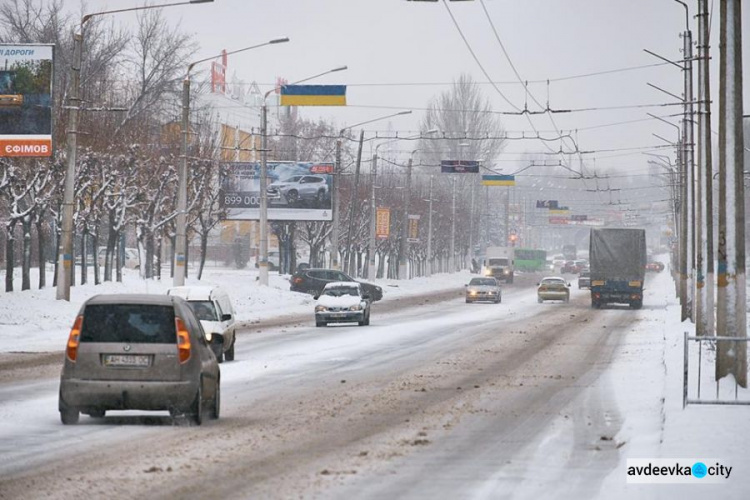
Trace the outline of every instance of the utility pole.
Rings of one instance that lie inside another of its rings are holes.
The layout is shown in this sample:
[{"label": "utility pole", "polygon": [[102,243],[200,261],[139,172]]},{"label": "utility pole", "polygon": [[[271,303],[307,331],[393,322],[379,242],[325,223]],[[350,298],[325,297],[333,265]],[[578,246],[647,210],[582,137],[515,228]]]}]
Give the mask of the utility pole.
[{"label": "utility pole", "polygon": [[336,270],[340,270],[339,257],[339,224],[340,196],[338,192],[339,186],[339,181],[338,177],[341,173],[341,159],[342,137],[344,130],[342,130],[337,138],[334,171],[332,178],[332,182],[333,210],[332,219],[330,267]]},{"label": "utility pole", "polygon": [[452,206],[451,229],[450,259],[450,267],[452,273],[457,271],[456,265],[455,250],[455,232],[456,210],[456,179],[455,174],[452,177]]},{"label": "utility pole", "polygon": [[373,157],[370,178],[371,176],[370,195],[370,221],[368,245],[368,262],[367,279],[372,280],[376,278],[376,210],[375,185],[377,173],[377,148]]},{"label": "utility pole", "polygon": [[687,274],[686,281],[687,293],[687,316],[694,321],[695,299],[695,285],[694,281],[695,259],[695,186],[694,166],[693,115],[692,52],[692,35],[689,29],[683,34],[683,54],[685,59],[684,74],[685,89],[684,94],[685,105],[683,119],[683,132],[684,160],[686,180],[686,209],[688,217],[688,222],[685,226],[687,230],[687,250],[686,254]]},{"label": "utility pole", "polygon": [[409,223],[410,193],[411,181],[412,163],[413,161],[410,155],[407,166],[407,172],[406,185],[404,197],[404,211],[402,220],[401,237],[399,252],[399,279],[409,279],[407,266],[408,241]]},{"label": "utility pole", "polygon": [[714,272],[713,237],[712,148],[710,122],[711,115],[709,65],[709,23],[708,0],[698,0],[698,105],[699,109],[698,114],[698,210],[696,223],[697,237],[697,277],[696,334],[713,336],[715,331],[714,326],[715,317],[714,304]]},{"label": "utility pole", "polygon": [[[720,0],[720,32],[719,151],[719,235],[717,315],[717,337],[746,337],[746,310],[744,191],[742,109],[743,111],[742,82],[741,0]],[[732,373],[740,386],[747,387],[747,350],[744,342],[735,343],[725,341],[717,343],[716,380]]]},{"label": "utility pole", "polygon": [[428,277],[432,275],[433,271],[432,244],[432,232],[433,198],[433,186],[434,176],[430,174],[429,201],[428,226],[427,258],[428,260],[427,275]]},{"label": "utility pole", "polygon": [[355,205],[359,198],[358,195],[358,188],[364,133],[363,128],[360,133],[359,144],[356,164],[355,169],[355,174],[353,190],[349,213],[349,221],[347,235],[347,244],[348,260],[345,267],[345,272],[353,275],[356,266],[355,262],[354,253],[352,250],[352,239],[354,216],[354,211]]},{"label": "utility pole", "polygon": [[67,166],[64,184],[64,199],[62,207],[61,248],[58,264],[57,277],[56,299],[70,301],[70,288],[74,271],[73,246],[74,187],[74,183],[77,148],[77,132],[78,118],[81,101],[79,96],[80,88],[80,74],[82,55],[83,31],[83,22],[81,28],[81,33],[74,33],[74,46],[73,61],[71,69],[71,83],[69,99],[69,115],[66,150],[67,156]]}]

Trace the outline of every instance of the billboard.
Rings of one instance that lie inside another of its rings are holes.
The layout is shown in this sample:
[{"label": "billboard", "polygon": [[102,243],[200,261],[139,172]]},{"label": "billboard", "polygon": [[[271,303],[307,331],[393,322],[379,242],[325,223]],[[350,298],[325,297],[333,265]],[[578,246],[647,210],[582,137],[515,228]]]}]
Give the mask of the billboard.
[{"label": "billboard", "polygon": [[0,44],[0,157],[52,157],[52,111],[53,45],[15,44]]},{"label": "billboard", "polygon": [[[332,207],[331,203],[333,163],[298,162],[267,162],[267,179],[268,220],[332,221]],[[260,162],[222,162],[220,166],[219,182],[221,191],[220,204],[225,211],[225,220],[260,220]]]},{"label": "billboard", "polygon": [[441,173],[479,173],[479,161],[449,160],[441,160]]}]

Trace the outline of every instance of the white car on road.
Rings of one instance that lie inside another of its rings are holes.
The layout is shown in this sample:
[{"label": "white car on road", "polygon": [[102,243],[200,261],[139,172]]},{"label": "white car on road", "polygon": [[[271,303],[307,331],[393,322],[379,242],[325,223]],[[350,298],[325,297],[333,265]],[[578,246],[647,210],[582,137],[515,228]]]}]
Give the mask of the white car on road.
[{"label": "white car on road", "polygon": [[235,313],[229,296],[225,290],[217,286],[182,286],[170,288],[167,292],[168,295],[178,296],[186,300],[199,320],[205,333],[205,336],[217,359],[220,364],[224,360],[233,361],[234,357],[236,337],[235,332],[236,328]]},{"label": "white car on road", "polygon": [[320,296],[316,296],[317,303],[315,310],[316,326],[321,327],[331,323],[356,322],[361,326],[369,325],[370,319],[370,310],[371,298],[365,293],[361,284],[357,282],[332,282],[326,284]]}]

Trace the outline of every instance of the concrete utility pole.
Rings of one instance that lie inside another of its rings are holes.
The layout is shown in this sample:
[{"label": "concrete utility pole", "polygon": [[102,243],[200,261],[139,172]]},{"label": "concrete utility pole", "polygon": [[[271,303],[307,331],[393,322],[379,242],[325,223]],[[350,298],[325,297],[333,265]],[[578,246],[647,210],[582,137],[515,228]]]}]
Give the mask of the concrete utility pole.
[{"label": "concrete utility pole", "polygon": [[408,251],[409,219],[411,178],[413,159],[413,154],[418,150],[413,150],[407,165],[407,175],[403,207],[404,205],[404,211],[402,220],[401,237],[399,251],[399,279],[409,279],[407,265],[408,260],[407,255]]},{"label": "concrete utility pole", "polygon": [[432,226],[433,204],[433,186],[434,176],[430,174],[429,197],[428,230],[427,253],[428,264],[427,271],[427,277],[431,276],[433,273],[432,243]]},{"label": "concrete utility pole", "polygon": [[455,174],[452,177],[452,205],[451,228],[450,256],[450,267],[452,273],[457,271],[456,263],[455,246],[455,232],[456,210],[456,179]]},{"label": "concrete utility pole", "polygon": [[367,279],[372,280],[376,278],[376,248],[375,244],[376,236],[376,211],[375,184],[377,173],[377,146],[372,159],[372,164],[370,176],[371,181],[370,190],[370,220],[368,246],[368,260]]},{"label": "concrete utility pole", "polygon": [[56,299],[70,301],[70,289],[73,279],[74,268],[73,247],[74,190],[75,180],[75,170],[77,159],[77,130],[81,106],[80,91],[80,73],[82,62],[82,52],[84,29],[87,22],[94,17],[109,14],[162,8],[166,7],[214,2],[211,0],[189,0],[187,1],[161,5],[149,5],[98,12],[84,15],[81,20],[79,33],[73,33],[74,43],[73,61],[71,67],[71,85],[69,97],[69,116],[66,140],[67,165],[63,184],[64,188],[62,207],[62,213],[60,247],[57,275]]},{"label": "concrete utility pole", "polygon": [[[746,337],[746,307],[744,189],[742,110],[743,110],[742,81],[741,0],[720,0],[720,43],[719,162],[719,253],[718,258],[717,337]],[[724,341],[717,343],[716,380],[732,374],[740,386],[747,387],[747,347],[745,342],[738,343]]]},{"label": "concrete utility pole", "polygon": [[357,158],[356,163],[352,199],[350,203],[349,220],[347,235],[347,250],[349,253],[348,260],[345,267],[345,272],[351,274],[355,274],[356,269],[355,254],[352,250],[352,238],[354,219],[355,202],[359,200],[358,193],[358,189],[364,133],[364,130],[361,130],[360,134]]},{"label": "concrete utility pole", "polygon": [[[218,57],[231,55],[269,45],[287,42],[290,40],[285,37],[271,40],[267,42],[224,53],[199,60],[189,64],[183,82],[182,105],[182,120],[181,124],[182,134],[182,154],[178,176],[178,189],[174,267],[173,286],[183,286],[187,272],[187,230],[186,226],[187,208],[188,145],[189,131],[190,96],[190,74],[193,68],[198,64],[209,61]],[[261,111],[261,126],[264,127],[263,123],[265,119],[265,106]],[[238,146],[238,134],[235,132],[235,141]],[[238,157],[239,154],[238,147],[235,152]]]},{"label": "concrete utility pole", "polygon": [[[684,80],[685,84],[684,95],[685,105],[683,119],[683,129],[684,161],[686,182],[685,197],[688,220],[686,227],[687,246],[686,259],[687,317],[694,321],[695,295],[695,282],[694,278],[695,262],[695,190],[694,159],[693,94],[692,71],[692,33],[687,28],[683,36],[683,54],[685,59],[684,70]],[[687,22],[687,5],[686,10],[686,24]]]},{"label": "concrete utility pole", "polygon": [[715,288],[713,240],[713,199],[712,186],[713,182],[712,161],[711,115],[709,65],[709,23],[708,0],[698,0],[698,105],[699,109],[698,116],[698,211],[696,223],[697,234],[697,288],[698,296],[696,306],[696,334],[713,336],[715,332],[714,324],[715,320],[714,301]]}]

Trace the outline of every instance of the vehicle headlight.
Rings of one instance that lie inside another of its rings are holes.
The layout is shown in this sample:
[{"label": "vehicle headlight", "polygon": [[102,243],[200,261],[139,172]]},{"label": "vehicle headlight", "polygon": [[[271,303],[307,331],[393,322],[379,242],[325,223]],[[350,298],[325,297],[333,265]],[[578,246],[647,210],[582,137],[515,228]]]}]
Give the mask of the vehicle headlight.
[{"label": "vehicle headlight", "polygon": [[213,334],[210,332],[206,332],[204,333],[206,341],[210,343],[212,339]]},{"label": "vehicle headlight", "polygon": [[471,290],[469,291],[470,295],[477,295],[478,292],[475,290]]},{"label": "vehicle headlight", "polygon": [[356,304],[358,305],[354,305],[349,308],[350,311],[357,311],[362,310],[362,305],[360,304]]},{"label": "vehicle headlight", "polygon": [[315,307],[315,312],[325,312],[328,310],[327,307],[320,305],[319,305]]}]

